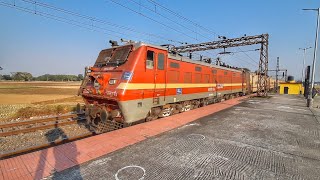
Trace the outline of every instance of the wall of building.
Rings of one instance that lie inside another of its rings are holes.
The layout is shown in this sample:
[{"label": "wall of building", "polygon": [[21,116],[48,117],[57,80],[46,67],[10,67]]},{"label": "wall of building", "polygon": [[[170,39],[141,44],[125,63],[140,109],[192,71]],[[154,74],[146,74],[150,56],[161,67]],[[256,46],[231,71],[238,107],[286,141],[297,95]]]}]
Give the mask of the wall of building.
[{"label": "wall of building", "polygon": [[284,91],[285,87],[288,87],[288,94],[303,94],[304,92],[304,90],[302,84],[298,83],[281,83],[280,86],[280,94],[284,94]]}]

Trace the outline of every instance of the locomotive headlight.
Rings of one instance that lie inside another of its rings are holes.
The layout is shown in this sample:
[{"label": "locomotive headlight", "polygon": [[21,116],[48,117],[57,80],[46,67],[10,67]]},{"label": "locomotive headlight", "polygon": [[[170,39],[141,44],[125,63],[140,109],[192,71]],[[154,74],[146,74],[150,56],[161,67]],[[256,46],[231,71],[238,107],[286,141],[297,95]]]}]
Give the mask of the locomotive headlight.
[{"label": "locomotive headlight", "polygon": [[100,88],[100,84],[95,78],[93,85],[95,89],[99,89]]},{"label": "locomotive headlight", "polygon": [[109,81],[109,85],[113,85],[116,84],[116,79],[110,79]]}]

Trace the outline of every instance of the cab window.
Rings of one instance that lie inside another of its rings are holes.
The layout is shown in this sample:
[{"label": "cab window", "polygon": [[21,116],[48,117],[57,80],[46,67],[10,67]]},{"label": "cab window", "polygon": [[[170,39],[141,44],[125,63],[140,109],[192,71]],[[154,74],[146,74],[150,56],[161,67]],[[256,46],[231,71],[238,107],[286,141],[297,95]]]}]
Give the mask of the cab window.
[{"label": "cab window", "polygon": [[160,70],[164,70],[164,62],[165,58],[164,54],[160,53],[158,54],[157,69]]},{"label": "cab window", "polygon": [[152,51],[148,50],[147,53],[146,68],[149,69],[153,69],[154,65],[154,51]]}]

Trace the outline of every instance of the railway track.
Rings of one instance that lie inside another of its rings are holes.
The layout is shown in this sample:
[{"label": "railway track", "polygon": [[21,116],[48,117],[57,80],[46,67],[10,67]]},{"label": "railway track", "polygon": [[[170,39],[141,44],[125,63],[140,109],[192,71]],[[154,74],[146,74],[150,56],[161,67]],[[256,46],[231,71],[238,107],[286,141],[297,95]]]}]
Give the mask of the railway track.
[{"label": "railway track", "polygon": [[0,124],[0,137],[3,137],[15,135],[22,133],[26,133],[33,132],[39,130],[54,128],[58,127],[72,124],[76,124],[80,121],[86,120],[85,119],[83,115],[84,114],[69,114],[71,115],[66,115],[47,118],[41,119],[30,120],[18,122],[2,124]]},{"label": "railway track", "polygon": [[[3,137],[3,138],[20,134],[34,132],[38,130],[51,129],[55,129],[59,127],[76,124],[82,121],[86,121],[84,114],[73,114],[53,117],[42,119],[38,119],[19,122],[3,124],[0,124],[0,138]],[[83,133],[68,137],[34,145],[23,148],[16,149],[0,153],[0,159],[7,158],[16,155],[26,153],[37,150],[57,145],[88,137],[96,134],[89,127],[90,132]],[[111,131],[115,129],[109,129],[102,128],[102,131],[106,132]],[[106,124],[107,128],[111,125],[116,126],[117,129],[122,128],[115,125],[116,124]],[[83,125],[86,122],[82,122]]]},{"label": "railway track", "polygon": [[[85,118],[84,114],[70,114],[68,115],[64,115],[46,118],[40,119],[29,120],[17,122],[12,123],[0,124],[0,138],[13,137],[14,135],[18,135],[26,133],[30,133],[35,132],[39,130],[56,129],[61,127],[75,124],[82,123],[84,124]],[[2,152],[0,154],[0,159],[8,158],[12,156],[37,150],[48,147],[57,145],[94,135],[94,132],[89,132],[69,137],[67,137],[53,141],[44,143],[41,143],[27,147],[10,151]]]},{"label": "railway track", "polygon": [[91,133],[87,133],[72,137],[69,138],[56,140],[54,141],[41,144],[32,146],[25,148],[12,151],[5,152],[0,154],[0,160],[3,159],[11,157],[17,155],[31,152],[33,151],[42,149],[54,146],[65,143],[73,141],[84,138],[89,137],[95,134],[92,131]]}]

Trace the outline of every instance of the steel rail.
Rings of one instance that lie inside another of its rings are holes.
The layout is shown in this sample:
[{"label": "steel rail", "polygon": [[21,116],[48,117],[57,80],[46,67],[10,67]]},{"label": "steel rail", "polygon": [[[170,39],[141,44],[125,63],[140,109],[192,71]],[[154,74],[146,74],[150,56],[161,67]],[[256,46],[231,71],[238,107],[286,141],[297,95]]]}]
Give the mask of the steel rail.
[{"label": "steel rail", "polygon": [[29,120],[18,122],[2,124],[0,124],[0,129],[14,127],[25,125],[29,125],[32,124],[48,122],[52,121],[65,119],[78,117],[79,115],[83,115],[81,114],[72,114],[68,115],[65,115],[52,117],[40,119]]},{"label": "steel rail", "polygon": [[[0,137],[10,136],[19,134],[24,133],[34,132],[34,131],[46,129],[59,127],[67,125],[76,124],[80,121],[85,120],[84,118],[80,119],[70,121],[62,122],[55,121],[57,122],[46,125],[39,126],[28,128],[21,129],[12,131],[5,132],[1,132],[0,135]],[[59,119],[62,120],[66,120],[64,119]]]},{"label": "steel rail", "polygon": [[89,132],[89,133],[82,134],[77,136],[75,136],[65,139],[61,139],[46,143],[38,145],[32,146],[22,149],[5,152],[0,154],[0,160],[11,157],[12,156],[20,154],[32,152],[33,151],[42,149],[54,146],[65,143],[92,136],[95,134],[93,132]]}]

